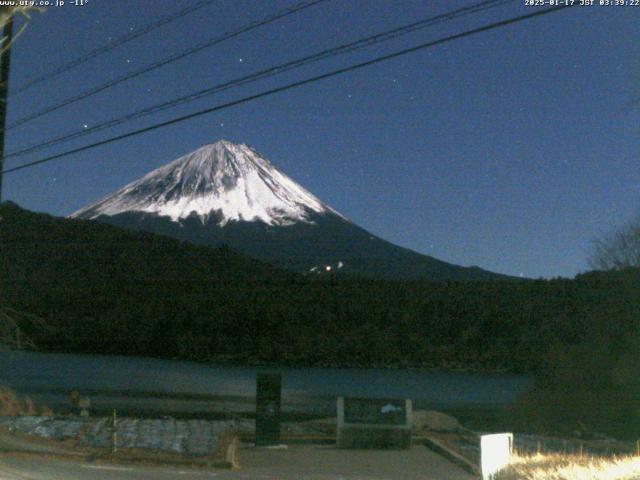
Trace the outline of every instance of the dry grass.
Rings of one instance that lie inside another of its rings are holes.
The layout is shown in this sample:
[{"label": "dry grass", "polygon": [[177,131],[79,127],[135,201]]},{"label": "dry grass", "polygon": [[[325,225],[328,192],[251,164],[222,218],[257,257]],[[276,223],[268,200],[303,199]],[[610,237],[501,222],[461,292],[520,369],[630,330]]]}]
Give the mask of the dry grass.
[{"label": "dry grass", "polygon": [[237,429],[231,428],[221,433],[218,438],[218,445],[215,452],[213,454],[213,465],[224,468],[229,468],[236,469],[240,467],[237,454],[237,451],[239,443],[239,437]]},{"label": "dry grass", "polygon": [[34,403],[30,397],[29,396],[25,396],[22,403],[23,409],[22,408],[22,413],[23,415],[32,416],[37,415],[37,411]]},{"label": "dry grass", "polygon": [[501,471],[495,476],[495,480],[623,480],[640,479],[640,457],[627,456],[610,458],[555,454],[539,454],[528,456],[514,456],[510,465]]},{"label": "dry grass", "polygon": [[0,416],[15,416],[19,415],[22,410],[17,394],[12,390],[3,386],[0,390]]},{"label": "dry grass", "polygon": [[53,413],[49,407],[43,406],[37,407],[29,396],[25,396],[21,399],[16,392],[9,388],[5,387],[0,387],[0,416],[33,416],[37,415],[48,416],[52,416]]},{"label": "dry grass", "polygon": [[45,405],[41,406],[40,405],[40,410],[39,412],[40,416],[52,417],[54,415],[53,410],[49,407]]}]

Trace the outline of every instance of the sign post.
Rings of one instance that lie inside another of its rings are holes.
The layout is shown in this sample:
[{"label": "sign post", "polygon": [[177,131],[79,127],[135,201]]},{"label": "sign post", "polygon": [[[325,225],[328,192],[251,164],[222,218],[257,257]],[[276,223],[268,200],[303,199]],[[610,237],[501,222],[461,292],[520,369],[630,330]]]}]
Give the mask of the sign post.
[{"label": "sign post", "polygon": [[280,443],[280,424],[281,394],[282,378],[281,374],[257,374],[257,380],[256,403],[256,422],[255,426],[256,438],[256,446],[262,446],[275,445]]}]

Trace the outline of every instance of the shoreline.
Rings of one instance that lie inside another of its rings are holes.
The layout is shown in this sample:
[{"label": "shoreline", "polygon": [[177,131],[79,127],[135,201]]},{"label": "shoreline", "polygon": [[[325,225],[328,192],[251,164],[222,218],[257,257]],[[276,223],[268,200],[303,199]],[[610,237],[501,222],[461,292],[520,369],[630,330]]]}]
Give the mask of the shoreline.
[{"label": "shoreline", "polygon": [[187,357],[169,357],[138,355],[130,355],[115,353],[106,353],[62,351],[54,349],[50,350],[34,350],[6,348],[0,349],[0,353],[33,354],[71,356],[85,356],[105,358],[133,358],[142,360],[191,363],[197,365],[233,367],[264,368],[353,370],[399,370],[413,372],[452,374],[473,374],[535,376],[535,372],[522,372],[513,370],[506,367],[496,367],[492,368],[467,366],[435,366],[431,364],[405,364],[395,363],[369,364],[365,365],[357,362],[303,362],[292,361],[272,362],[253,359],[219,357],[214,359],[198,359]]}]

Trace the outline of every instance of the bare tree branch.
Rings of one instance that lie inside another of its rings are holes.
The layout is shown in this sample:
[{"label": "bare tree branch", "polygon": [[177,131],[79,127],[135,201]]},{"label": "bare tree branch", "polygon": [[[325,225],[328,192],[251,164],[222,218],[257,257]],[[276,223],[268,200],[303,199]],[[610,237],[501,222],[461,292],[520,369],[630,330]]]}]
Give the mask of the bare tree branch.
[{"label": "bare tree branch", "polygon": [[592,268],[600,270],[621,270],[629,268],[640,268],[640,215],[631,222],[618,229],[612,233],[595,240],[589,259],[589,264]]}]

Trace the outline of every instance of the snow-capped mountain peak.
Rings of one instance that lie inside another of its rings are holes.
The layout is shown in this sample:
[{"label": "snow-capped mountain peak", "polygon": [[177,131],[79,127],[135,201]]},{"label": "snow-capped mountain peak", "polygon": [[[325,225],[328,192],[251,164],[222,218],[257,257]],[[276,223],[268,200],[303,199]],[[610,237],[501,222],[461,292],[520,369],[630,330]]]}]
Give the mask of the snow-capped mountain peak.
[{"label": "snow-capped mountain peak", "polygon": [[302,187],[278,170],[269,162],[248,146],[221,140],[201,148],[149,173],[96,203],[74,213],[70,217],[83,218],[96,218],[102,215],[112,216],[127,212],[144,212],[170,217],[173,222],[197,214],[203,222],[214,215],[220,225],[233,221],[259,221],[269,225],[288,225],[298,222],[310,222],[309,213],[325,214],[329,212],[340,215]]}]

